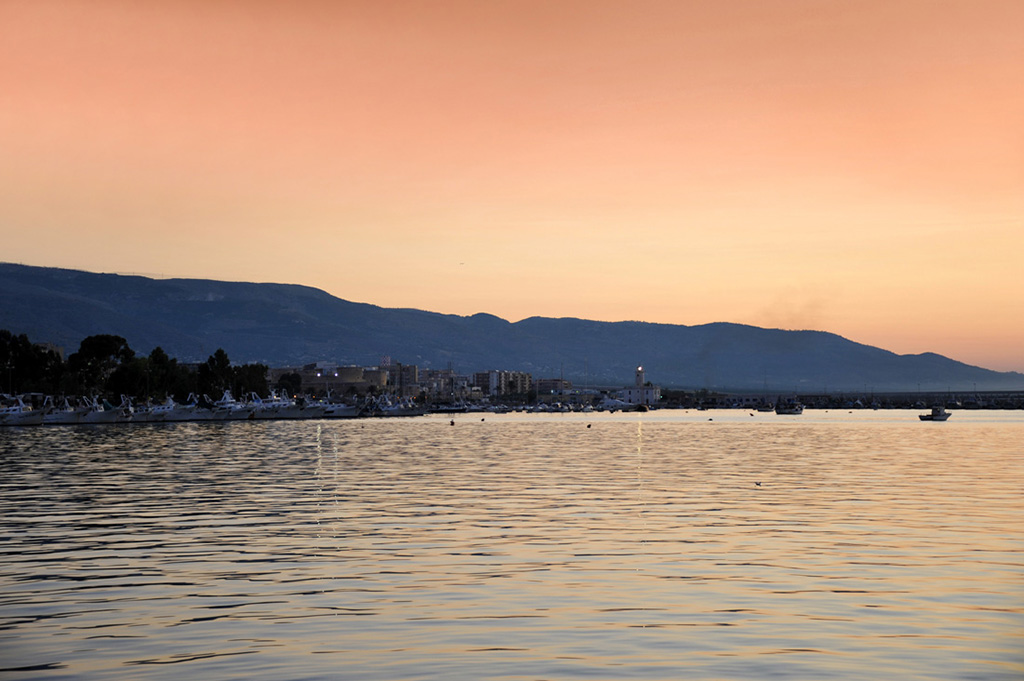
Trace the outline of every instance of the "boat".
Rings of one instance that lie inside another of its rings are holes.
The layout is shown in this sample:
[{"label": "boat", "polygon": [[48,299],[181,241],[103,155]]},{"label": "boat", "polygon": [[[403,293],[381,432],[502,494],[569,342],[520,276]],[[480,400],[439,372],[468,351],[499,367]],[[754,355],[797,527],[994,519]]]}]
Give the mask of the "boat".
[{"label": "boat", "polygon": [[943,406],[935,406],[931,408],[931,412],[927,414],[920,414],[919,419],[923,421],[946,421],[950,415]]},{"label": "boat", "polygon": [[195,420],[199,419],[198,408],[198,401],[195,396],[190,394],[189,399],[186,403],[177,403],[169,395],[166,399],[164,403],[153,407],[153,412],[159,422],[181,422]]},{"label": "boat", "polygon": [[121,423],[130,421],[132,416],[132,412],[123,407],[115,407],[105,399],[101,404],[98,398],[94,396],[89,400],[83,400],[83,408],[78,422],[84,424],[117,423]]},{"label": "boat", "polygon": [[429,408],[429,412],[435,414],[448,414],[467,413],[470,409],[463,401],[459,401],[448,404],[436,404]]},{"label": "boat", "polygon": [[280,396],[275,391],[271,391],[268,398],[261,398],[254,392],[250,394],[250,404],[254,406],[255,410],[253,414],[253,419],[309,419],[322,417],[327,409],[324,405],[316,403],[309,403]]},{"label": "boat", "polygon": [[220,400],[213,403],[212,416],[212,420],[247,420],[252,418],[256,410],[256,407],[242,403],[235,399],[229,389],[225,390]]},{"label": "boat", "polygon": [[82,415],[87,409],[81,406],[77,407],[72,406],[66,397],[62,399],[60,405],[54,405],[52,398],[47,396],[44,402],[44,410],[43,425],[69,425],[79,423]]},{"label": "boat", "polygon": [[163,419],[166,422],[197,421],[207,421],[213,419],[212,405],[205,395],[200,397],[191,392],[187,397],[185,403],[175,403],[175,407],[173,411]]},{"label": "boat", "polygon": [[0,411],[0,426],[16,426],[39,425],[43,424],[44,410],[35,410],[30,406],[25,404],[19,396],[11,397],[5,396]]},{"label": "boat", "polygon": [[164,402],[157,404],[146,404],[135,408],[132,420],[134,422],[157,423],[192,421],[196,410],[196,403],[186,404],[178,404],[169,395]]},{"label": "boat", "polygon": [[421,416],[427,413],[426,407],[417,404],[409,398],[401,398],[394,402],[386,395],[381,395],[375,402],[369,412],[371,416],[380,417],[396,417]]},{"label": "boat", "polygon": [[801,403],[792,402],[791,403],[781,404],[777,404],[775,408],[775,413],[779,415],[797,415],[802,414],[804,407]]}]

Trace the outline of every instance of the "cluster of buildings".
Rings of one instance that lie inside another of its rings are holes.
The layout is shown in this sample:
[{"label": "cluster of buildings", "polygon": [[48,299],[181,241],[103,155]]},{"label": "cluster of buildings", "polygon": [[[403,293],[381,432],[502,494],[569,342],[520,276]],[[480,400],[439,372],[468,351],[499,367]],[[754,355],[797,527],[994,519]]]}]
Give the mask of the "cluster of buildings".
[{"label": "cluster of buildings", "polygon": [[661,398],[661,389],[647,381],[643,367],[637,367],[634,385],[615,390],[579,389],[563,378],[533,378],[531,374],[517,371],[493,370],[462,374],[450,369],[420,369],[415,365],[392,363],[385,358],[381,365],[372,367],[344,366],[316,363],[298,367],[272,368],[268,377],[271,385],[291,386],[298,390],[321,396],[391,395],[437,403],[482,402],[531,402],[573,404],[590,404],[604,400],[616,400],[629,405],[656,405]]}]

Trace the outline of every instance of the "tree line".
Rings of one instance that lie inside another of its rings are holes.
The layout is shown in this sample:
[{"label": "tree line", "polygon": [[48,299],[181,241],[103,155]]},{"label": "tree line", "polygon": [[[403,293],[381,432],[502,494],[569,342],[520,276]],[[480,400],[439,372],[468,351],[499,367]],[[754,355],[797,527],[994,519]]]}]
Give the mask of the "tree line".
[{"label": "tree line", "polygon": [[169,396],[181,402],[191,393],[199,395],[206,394],[216,398],[225,390],[231,390],[234,395],[241,396],[254,392],[262,396],[268,395],[267,366],[256,363],[233,366],[224,350],[220,348],[199,366],[181,364],[159,347],[154,348],[148,356],[135,354],[123,337],[106,334],[89,336],[81,341],[78,351],[62,359],[59,353],[42,345],[32,343],[25,334],[17,335],[7,330],[0,330],[0,389],[9,394],[40,393],[51,395],[93,395],[112,398],[125,395],[144,400],[150,398],[161,401]]}]

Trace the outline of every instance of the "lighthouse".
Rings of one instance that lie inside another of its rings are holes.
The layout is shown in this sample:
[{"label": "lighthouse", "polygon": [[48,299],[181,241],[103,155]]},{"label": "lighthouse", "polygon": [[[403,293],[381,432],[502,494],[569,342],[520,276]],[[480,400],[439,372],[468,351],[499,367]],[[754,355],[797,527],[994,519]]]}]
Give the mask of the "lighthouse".
[{"label": "lighthouse", "polygon": [[654,386],[647,383],[645,370],[643,366],[637,366],[635,370],[635,382],[634,386],[626,386],[618,392],[618,398],[622,401],[632,405],[657,405],[661,399],[661,390],[659,386]]}]

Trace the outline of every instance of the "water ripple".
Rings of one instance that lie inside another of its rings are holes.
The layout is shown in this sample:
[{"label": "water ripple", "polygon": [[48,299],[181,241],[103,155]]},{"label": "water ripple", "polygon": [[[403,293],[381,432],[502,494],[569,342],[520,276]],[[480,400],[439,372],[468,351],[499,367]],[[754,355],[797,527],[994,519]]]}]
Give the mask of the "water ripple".
[{"label": "water ripple", "polygon": [[6,429],[0,432],[0,654],[4,679],[221,678],[500,679],[537,678],[832,678],[1009,679],[1024,676],[1019,634],[1024,627],[1023,419],[1015,413],[959,413],[941,428],[921,428],[913,414],[878,412],[836,415],[807,413],[797,421],[722,412],[710,423],[704,415],[658,412],[641,415],[466,418],[356,421],[163,424],[117,428]]}]

